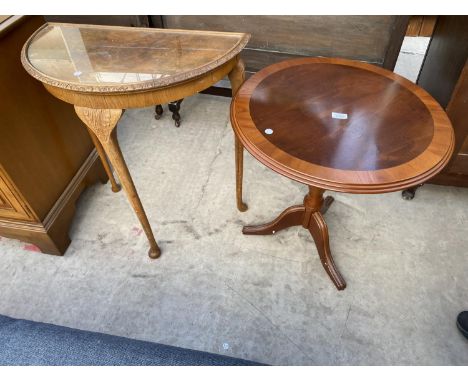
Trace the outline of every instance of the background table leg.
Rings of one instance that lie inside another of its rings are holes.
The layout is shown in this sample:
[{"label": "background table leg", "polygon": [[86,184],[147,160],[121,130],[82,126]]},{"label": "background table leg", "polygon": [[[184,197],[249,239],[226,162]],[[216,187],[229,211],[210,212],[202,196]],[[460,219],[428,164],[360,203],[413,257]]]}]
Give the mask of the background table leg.
[{"label": "background table leg", "polygon": [[[239,140],[235,134],[235,152],[236,174],[236,197],[237,207],[239,211],[243,212],[247,210],[248,208],[247,204],[243,202],[242,194],[243,172],[243,156],[244,148],[242,144]],[[244,66],[243,61],[239,58],[233,70],[229,74],[229,78],[231,83],[232,93],[233,98],[240,87],[245,80],[245,70]]]},{"label": "background table leg", "polygon": [[181,122],[181,118],[179,113],[181,102],[182,104],[183,99],[181,99],[179,100],[170,102],[168,105],[169,110],[172,112],[172,118],[174,121],[176,127],[179,127]]},{"label": "background table leg", "polygon": [[163,113],[163,109],[162,105],[159,104],[155,106],[155,113],[154,118],[157,120],[159,120],[161,117]]},{"label": "background table leg", "polygon": [[111,163],[116,171],[129,200],[142,226],[150,244],[149,257],[156,258],[160,256],[160,250],[153,235],[152,230],[130,174],[119,146],[117,139],[115,127],[122,113],[121,109],[94,109],[75,106],[76,113],[79,117],[94,133],[100,142]]},{"label": "background table leg", "polygon": [[104,150],[101,144],[96,136],[92,130],[88,128],[88,131],[94,144],[94,145],[103,165],[105,171],[108,176],[110,182],[112,187],[112,191],[114,192],[118,192],[121,190],[121,186],[117,183],[115,179],[111,168],[109,164],[108,159]]}]

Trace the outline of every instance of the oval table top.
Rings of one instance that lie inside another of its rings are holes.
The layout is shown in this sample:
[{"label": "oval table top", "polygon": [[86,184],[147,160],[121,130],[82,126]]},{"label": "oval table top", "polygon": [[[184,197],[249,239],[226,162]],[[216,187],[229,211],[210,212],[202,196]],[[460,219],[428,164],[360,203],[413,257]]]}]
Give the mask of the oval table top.
[{"label": "oval table top", "polygon": [[231,119],[234,130],[246,149],[256,158],[268,167],[281,174],[297,181],[323,189],[355,193],[380,193],[400,190],[422,183],[439,172],[447,163],[452,155],[454,144],[454,134],[450,121],[442,108],[427,92],[408,80],[392,72],[370,64],[337,58],[302,58],[278,63],[261,70],[246,81],[239,90],[231,105]]},{"label": "oval table top", "polygon": [[34,33],[24,45],[21,58],[23,65],[30,75],[50,86],[81,92],[113,93],[139,91],[174,85],[203,75],[219,67],[237,55],[249,41],[249,34],[237,33],[128,27],[54,23],[47,23]]}]

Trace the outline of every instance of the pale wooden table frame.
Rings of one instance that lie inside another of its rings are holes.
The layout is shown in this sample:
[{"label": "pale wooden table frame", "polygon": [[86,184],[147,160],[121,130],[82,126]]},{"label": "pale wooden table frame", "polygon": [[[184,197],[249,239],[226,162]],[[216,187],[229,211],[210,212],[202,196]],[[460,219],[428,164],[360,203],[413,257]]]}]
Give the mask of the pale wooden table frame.
[{"label": "pale wooden table frame", "polygon": [[[28,40],[23,48],[21,59],[24,67],[32,76],[39,80],[52,95],[68,103],[73,104],[78,117],[85,123],[105,169],[108,175],[114,192],[118,192],[120,188],[113,175],[109,162],[114,168],[123,187],[128,199],[140,222],[150,244],[149,254],[150,258],[158,258],[161,252],[156,240],[122,153],[117,138],[116,127],[124,109],[133,108],[139,108],[163,104],[193,95],[213,85],[226,76],[230,79],[233,97],[245,79],[244,64],[238,55],[249,39],[249,34],[243,34],[240,43],[233,50],[229,51],[221,62],[213,62],[201,69],[199,68],[176,83],[158,84],[127,84],[116,87],[102,86],[90,86],[70,84],[45,75],[32,66],[28,59],[27,52],[29,44],[40,30],[49,24],[40,29]],[[237,206],[240,211],[244,211],[248,208],[242,200],[243,152],[243,146],[235,135],[236,189]],[[202,32],[192,31],[197,34]],[[130,28],[133,30],[141,28]]]}]

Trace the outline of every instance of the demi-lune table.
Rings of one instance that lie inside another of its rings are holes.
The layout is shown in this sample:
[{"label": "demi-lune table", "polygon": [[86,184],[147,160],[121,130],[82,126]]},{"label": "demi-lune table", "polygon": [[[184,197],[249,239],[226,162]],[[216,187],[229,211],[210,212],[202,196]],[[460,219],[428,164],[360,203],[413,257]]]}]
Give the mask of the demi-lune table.
[{"label": "demi-lune table", "polygon": [[236,135],[244,146],[257,160],[278,173],[310,187],[302,205],[289,207],[270,223],[244,227],[243,234],[268,235],[292,226],[301,225],[309,231],[315,242],[322,265],[337,288],[341,290],[347,286],[336,266],[330,251],[328,229],[323,216],[333,200],[330,196],[324,199],[323,195],[326,190],[362,194],[382,193],[401,190],[424,182],[439,172],[447,163],[454,148],[454,134],[450,121],[442,108],[426,91],[397,74],[370,64],[337,58],[304,58],[277,63],[262,70],[251,77],[242,85],[231,104],[231,120]]},{"label": "demi-lune table", "polygon": [[[160,251],[119,146],[115,127],[122,114],[123,109],[146,107],[176,101],[208,88],[227,75],[231,81],[232,93],[236,92],[244,80],[244,67],[239,54],[250,38],[249,34],[199,31],[48,23],[35,32],[24,45],[21,58],[23,66],[30,75],[42,82],[46,89],[57,98],[74,105],[77,114],[87,127],[111,182],[113,191],[117,192],[120,188],[114,178],[107,159],[114,168],[150,243],[149,257],[158,258]],[[242,171],[236,173],[237,191],[237,205],[240,210],[247,209],[241,199]],[[243,146],[235,139],[236,169],[242,169]]]}]

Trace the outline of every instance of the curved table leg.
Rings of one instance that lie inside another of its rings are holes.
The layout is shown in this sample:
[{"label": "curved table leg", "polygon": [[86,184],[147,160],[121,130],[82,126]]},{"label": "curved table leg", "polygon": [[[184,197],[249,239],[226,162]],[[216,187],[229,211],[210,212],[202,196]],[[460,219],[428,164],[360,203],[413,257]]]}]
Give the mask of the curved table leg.
[{"label": "curved table leg", "polygon": [[288,208],[281,213],[276,219],[269,223],[253,226],[244,226],[242,232],[243,234],[250,235],[265,235],[274,234],[279,231],[293,226],[301,225],[304,218],[305,208],[303,205],[297,205]]},{"label": "curved table leg", "polygon": [[[304,199],[304,204],[305,210],[304,219],[302,224],[304,228],[308,229],[312,236],[316,245],[320,258],[322,264],[327,273],[338,290],[342,290],[346,288],[346,283],[337,268],[332,257],[329,245],[329,239],[328,228],[322,214],[321,210],[325,205],[323,197],[324,190],[315,187],[309,186],[309,192]],[[332,198],[325,210],[326,211],[333,200]]]},{"label": "curved table leg", "polygon": [[308,229],[312,236],[316,245],[320,258],[322,264],[327,273],[338,290],[342,290],[346,288],[346,282],[338,270],[335,264],[330,250],[328,228],[320,212],[313,212],[310,217]]},{"label": "curved table leg", "polygon": [[79,117],[94,133],[99,140],[111,163],[114,167],[130,202],[142,226],[150,244],[149,256],[157,259],[160,255],[160,250],[156,242],[150,225],[138,195],[132,179],[118,144],[115,127],[122,113],[121,109],[94,109],[75,106],[76,113]]},{"label": "curved table leg", "polygon": [[[247,210],[248,208],[247,204],[243,202],[242,194],[243,172],[243,157],[244,147],[238,138],[234,133],[235,145],[235,154],[236,176],[236,197],[237,207],[239,211],[243,212]],[[245,70],[244,66],[243,61],[239,58],[236,64],[228,76],[231,84],[232,96],[234,97],[240,87],[245,80]]]},{"label": "curved table leg", "polygon": [[283,211],[276,219],[269,223],[253,226],[244,226],[242,233],[248,235],[269,235],[290,227],[301,225],[310,232],[314,240],[322,264],[325,270],[338,290],[342,290],[346,288],[346,283],[337,268],[332,257],[329,245],[329,238],[328,229],[323,217],[325,213],[334,200],[330,195],[324,199],[323,196],[324,190],[309,186],[309,192],[304,199],[304,204],[290,207]]},{"label": "curved table leg", "polygon": [[111,186],[113,192],[118,192],[121,190],[121,186],[117,183],[115,179],[111,168],[109,164],[108,159],[104,150],[99,140],[94,133],[89,127],[88,131],[95,146],[102,163],[105,171],[108,176]]}]

